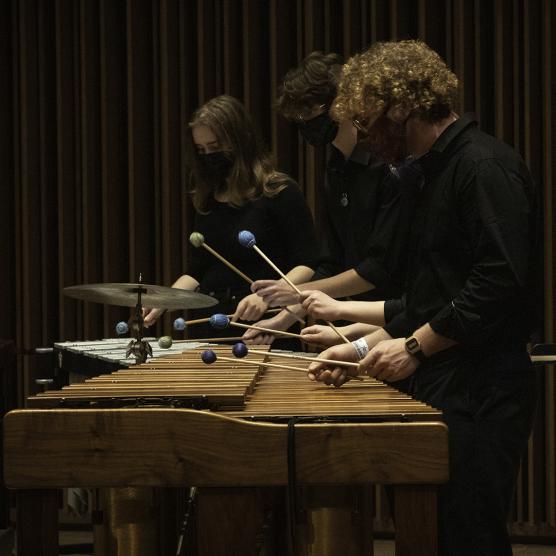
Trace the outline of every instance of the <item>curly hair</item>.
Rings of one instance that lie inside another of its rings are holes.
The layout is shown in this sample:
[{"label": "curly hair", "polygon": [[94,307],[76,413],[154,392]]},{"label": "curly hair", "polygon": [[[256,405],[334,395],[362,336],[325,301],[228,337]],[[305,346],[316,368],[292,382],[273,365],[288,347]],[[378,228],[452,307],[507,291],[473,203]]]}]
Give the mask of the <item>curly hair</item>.
[{"label": "curly hair", "polygon": [[417,40],[403,40],[405,41],[375,43],[364,52],[354,56],[344,65],[338,89],[338,94],[332,108],[332,115],[339,121],[356,118],[372,118],[384,110],[393,108],[418,115],[421,119],[433,123],[448,117],[453,112],[458,96],[458,80],[439,55],[424,43]]},{"label": "curly hair", "polygon": [[292,120],[310,113],[315,106],[323,104],[329,106],[335,98],[337,91],[337,83],[340,75],[342,61],[340,56],[334,53],[326,54],[316,50],[304,58],[298,67],[290,69],[285,75],[283,84],[280,88],[277,103],[279,113],[287,119]]},{"label": "curly hair", "polygon": [[195,209],[201,213],[207,212],[210,199],[214,192],[215,184],[206,182],[200,170],[199,156],[193,140],[192,129],[197,126],[205,126],[211,129],[221,145],[232,154],[233,164],[227,182],[227,188],[230,198],[230,204],[234,206],[242,206],[261,195],[271,197],[279,193],[291,180],[287,175],[277,171],[271,156],[263,146],[252,120],[241,102],[235,98],[227,95],[221,95],[211,99],[195,111],[189,123],[186,138],[186,159],[189,170],[190,191]]}]

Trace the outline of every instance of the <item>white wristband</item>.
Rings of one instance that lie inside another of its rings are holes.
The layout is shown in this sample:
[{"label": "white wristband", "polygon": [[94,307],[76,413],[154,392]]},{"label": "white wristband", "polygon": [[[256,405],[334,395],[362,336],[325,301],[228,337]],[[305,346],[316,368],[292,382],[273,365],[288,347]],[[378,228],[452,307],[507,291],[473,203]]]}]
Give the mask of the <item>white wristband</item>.
[{"label": "white wristband", "polygon": [[369,352],[369,348],[366,339],[363,337],[351,342],[351,343],[355,350],[357,354],[358,360],[362,360]]}]

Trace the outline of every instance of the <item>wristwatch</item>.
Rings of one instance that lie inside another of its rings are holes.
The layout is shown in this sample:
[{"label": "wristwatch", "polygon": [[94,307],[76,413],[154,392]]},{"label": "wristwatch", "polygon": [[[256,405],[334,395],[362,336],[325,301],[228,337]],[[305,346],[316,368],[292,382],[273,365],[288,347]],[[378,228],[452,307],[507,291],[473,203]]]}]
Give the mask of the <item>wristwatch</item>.
[{"label": "wristwatch", "polygon": [[411,336],[405,339],[405,348],[407,352],[417,358],[421,363],[425,362],[427,358],[421,350],[421,346],[418,339],[414,336]]}]

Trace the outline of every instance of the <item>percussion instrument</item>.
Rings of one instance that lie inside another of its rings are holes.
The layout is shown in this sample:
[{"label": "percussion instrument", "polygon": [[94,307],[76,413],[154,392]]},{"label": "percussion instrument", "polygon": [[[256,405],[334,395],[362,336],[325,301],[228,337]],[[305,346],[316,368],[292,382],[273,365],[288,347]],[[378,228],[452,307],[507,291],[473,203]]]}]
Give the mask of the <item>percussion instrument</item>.
[{"label": "percussion instrument", "polygon": [[[48,556],[57,554],[55,518],[46,510],[56,502],[56,489],[67,487],[181,487],[193,484],[208,494],[228,495],[227,502],[218,506],[199,504],[197,539],[199,554],[257,554],[258,523],[263,521],[257,495],[246,495],[255,487],[274,488],[288,486],[291,494],[300,486],[333,485],[347,493],[346,485],[391,484],[395,490],[396,555],[437,555],[436,524],[436,487],[448,480],[448,436],[440,412],[376,380],[351,381],[338,390],[310,381],[301,373],[265,366],[265,362],[280,364],[282,360],[268,352],[263,361],[258,353],[245,356],[253,365],[217,361],[209,367],[200,362],[200,347],[101,375],[56,391],[47,391],[28,399],[28,409],[10,412],[5,419],[5,482],[9,488],[18,489],[18,539],[19,555],[42,553]],[[315,546],[310,524],[300,525],[306,547]],[[296,543],[297,554],[334,554],[301,548]],[[236,527],[227,528],[225,512],[234,514]],[[218,354],[231,353],[230,346],[213,348]],[[286,536],[281,531],[273,537],[276,542]],[[288,514],[298,518],[294,503]],[[209,410],[194,410],[200,404]],[[26,526],[33,522],[32,535]]]},{"label": "percussion instrument", "polygon": [[[61,371],[91,377],[99,374],[117,370],[123,367],[131,367],[137,364],[136,358],[125,356],[130,338],[109,338],[104,340],[73,342],[58,342],[54,344],[55,359],[57,368]],[[154,337],[144,338],[152,344],[152,358],[156,359],[170,355],[179,354],[190,349],[196,348],[206,343],[193,340],[186,342],[175,342],[168,348],[160,348]]]},{"label": "percussion instrument", "polygon": [[198,309],[212,306],[217,304],[218,300],[210,296],[193,291],[141,283],[100,283],[98,284],[88,284],[72,286],[64,288],[64,294],[70,297],[86,301],[120,306],[135,307],[138,301],[138,294],[140,294],[141,303],[146,307],[171,310],[184,309]]}]

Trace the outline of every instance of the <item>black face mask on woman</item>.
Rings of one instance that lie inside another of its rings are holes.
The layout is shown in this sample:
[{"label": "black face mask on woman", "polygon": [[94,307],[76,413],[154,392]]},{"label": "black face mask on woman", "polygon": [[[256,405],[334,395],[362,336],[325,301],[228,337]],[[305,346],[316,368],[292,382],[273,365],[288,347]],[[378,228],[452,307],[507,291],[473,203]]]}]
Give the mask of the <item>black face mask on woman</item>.
[{"label": "black face mask on woman", "polygon": [[224,151],[218,151],[213,153],[199,154],[199,170],[201,175],[206,182],[213,184],[217,187],[221,187],[225,182],[233,165],[233,161],[232,154]]},{"label": "black face mask on woman", "polygon": [[332,142],[336,137],[338,130],[338,124],[330,118],[327,110],[321,114],[302,123],[298,124],[299,131],[303,138],[310,144],[314,146],[321,146]]}]

